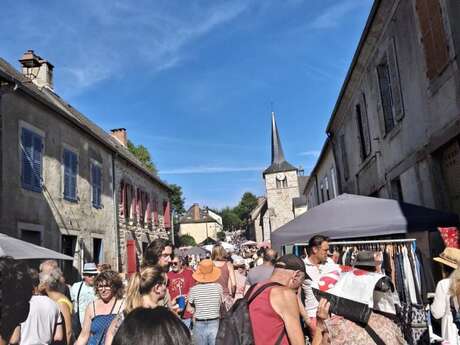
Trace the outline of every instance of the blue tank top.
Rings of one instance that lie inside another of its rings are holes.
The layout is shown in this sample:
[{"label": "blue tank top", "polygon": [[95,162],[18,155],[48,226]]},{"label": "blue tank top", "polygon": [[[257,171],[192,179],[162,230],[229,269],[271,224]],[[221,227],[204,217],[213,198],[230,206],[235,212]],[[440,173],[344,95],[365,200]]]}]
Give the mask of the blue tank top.
[{"label": "blue tank top", "polygon": [[[105,336],[110,325],[113,320],[117,314],[113,314],[113,311],[117,302],[116,299],[113,306],[109,314],[96,315],[92,318],[91,323],[90,331],[91,335],[87,344],[88,345],[99,345],[104,344],[105,340]],[[93,309],[95,315],[95,305],[93,300]],[[122,304],[121,304],[118,311],[119,313]]]}]

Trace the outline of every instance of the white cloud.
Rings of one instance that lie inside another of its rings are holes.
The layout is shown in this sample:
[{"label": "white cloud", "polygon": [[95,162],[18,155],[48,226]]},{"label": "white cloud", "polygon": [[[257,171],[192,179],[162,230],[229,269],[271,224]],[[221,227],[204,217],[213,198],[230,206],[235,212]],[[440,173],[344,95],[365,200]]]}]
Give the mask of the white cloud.
[{"label": "white cloud", "polygon": [[318,158],[321,152],[320,150],[310,150],[308,151],[300,152],[299,155],[304,156],[312,156],[316,158]]},{"label": "white cloud", "polygon": [[172,169],[161,170],[160,173],[162,175],[172,175],[195,174],[211,174],[224,173],[241,172],[262,171],[266,167],[258,166],[248,166],[250,167],[244,166],[196,166],[194,167],[188,167]]},{"label": "white cloud", "polygon": [[[105,1],[81,0],[75,2],[55,3],[44,10],[38,5],[30,4],[28,11],[12,11],[8,15],[8,23],[15,24],[0,23],[0,30],[6,30],[5,34],[20,37],[9,49],[14,50],[17,46],[20,52],[30,48],[55,65],[55,82],[57,91],[65,97],[77,94],[82,90],[102,81],[113,78],[125,78],[128,73],[140,66],[144,69],[143,73],[154,74],[174,67],[186,61],[194,52],[189,48],[190,44],[212,32],[216,28],[233,20],[246,10],[251,3],[241,0],[226,2],[181,2],[140,0],[134,3],[127,0]],[[46,35],[40,33],[45,26],[47,30]],[[17,31],[9,32],[10,28]]]},{"label": "white cloud", "polygon": [[363,4],[362,0],[340,0],[333,5],[329,7],[311,22],[310,25],[311,28],[320,29],[326,29],[333,28],[339,26],[343,17],[354,9]]}]

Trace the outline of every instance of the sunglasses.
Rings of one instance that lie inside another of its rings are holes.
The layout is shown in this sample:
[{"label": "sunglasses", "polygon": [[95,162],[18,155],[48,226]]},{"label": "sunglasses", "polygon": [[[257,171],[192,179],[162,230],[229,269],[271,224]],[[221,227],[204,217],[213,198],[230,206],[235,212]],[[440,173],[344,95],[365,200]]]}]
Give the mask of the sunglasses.
[{"label": "sunglasses", "polygon": [[98,289],[102,290],[103,289],[108,288],[106,289],[110,289],[112,288],[111,285],[98,285],[97,288]]},{"label": "sunglasses", "polygon": [[171,262],[172,267],[173,266],[175,266],[179,265],[179,262]]}]

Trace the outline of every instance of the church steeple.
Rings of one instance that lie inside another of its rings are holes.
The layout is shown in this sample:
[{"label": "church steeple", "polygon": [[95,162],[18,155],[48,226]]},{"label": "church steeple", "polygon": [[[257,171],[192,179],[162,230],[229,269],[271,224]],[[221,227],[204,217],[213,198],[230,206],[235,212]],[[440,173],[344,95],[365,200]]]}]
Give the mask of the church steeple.
[{"label": "church steeple", "polygon": [[271,120],[272,128],[272,133],[271,138],[272,136],[271,149],[271,165],[263,172],[263,176],[269,173],[273,173],[296,170],[298,169],[293,166],[287,162],[284,156],[275,119],[275,114],[276,113],[272,112],[272,122]]}]

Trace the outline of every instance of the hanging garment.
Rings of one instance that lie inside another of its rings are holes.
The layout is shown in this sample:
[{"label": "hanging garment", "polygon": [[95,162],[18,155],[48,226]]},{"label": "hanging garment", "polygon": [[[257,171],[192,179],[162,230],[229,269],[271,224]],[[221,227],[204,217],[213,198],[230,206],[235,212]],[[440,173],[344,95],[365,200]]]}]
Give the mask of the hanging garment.
[{"label": "hanging garment", "polygon": [[403,261],[405,275],[404,275],[408,290],[411,304],[417,304],[417,297],[416,288],[414,280],[414,276],[412,270],[411,265],[409,260],[407,247],[404,246],[402,249]]}]

